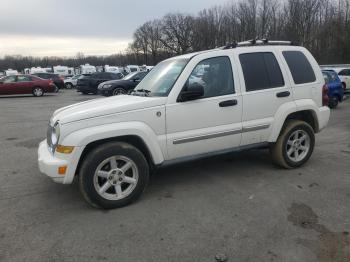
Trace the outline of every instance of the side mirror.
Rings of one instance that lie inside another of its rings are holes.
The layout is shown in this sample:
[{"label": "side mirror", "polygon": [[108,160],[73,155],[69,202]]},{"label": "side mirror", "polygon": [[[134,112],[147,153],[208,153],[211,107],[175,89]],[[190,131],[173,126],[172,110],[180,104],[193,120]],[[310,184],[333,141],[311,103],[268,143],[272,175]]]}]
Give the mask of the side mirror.
[{"label": "side mirror", "polygon": [[190,84],[188,87],[188,83],[187,83],[184,90],[180,93],[178,101],[181,102],[189,101],[198,99],[204,95],[204,88],[201,84],[197,83]]}]

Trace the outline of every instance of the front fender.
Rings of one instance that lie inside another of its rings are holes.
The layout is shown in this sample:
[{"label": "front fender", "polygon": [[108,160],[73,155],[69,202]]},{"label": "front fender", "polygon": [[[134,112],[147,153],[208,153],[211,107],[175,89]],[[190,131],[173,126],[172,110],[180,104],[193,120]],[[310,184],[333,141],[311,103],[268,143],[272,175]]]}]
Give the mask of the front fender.
[{"label": "front fender", "polygon": [[122,122],[120,123],[115,123],[90,127],[75,131],[64,137],[60,144],[65,145],[81,147],[84,147],[93,142],[105,139],[112,138],[116,138],[122,136],[133,135],[138,137],[142,139],[148,148],[153,160],[155,164],[161,164],[164,160],[164,156],[161,149],[160,142],[165,141],[165,134],[163,139],[158,137],[150,127],[144,123],[140,122]]}]

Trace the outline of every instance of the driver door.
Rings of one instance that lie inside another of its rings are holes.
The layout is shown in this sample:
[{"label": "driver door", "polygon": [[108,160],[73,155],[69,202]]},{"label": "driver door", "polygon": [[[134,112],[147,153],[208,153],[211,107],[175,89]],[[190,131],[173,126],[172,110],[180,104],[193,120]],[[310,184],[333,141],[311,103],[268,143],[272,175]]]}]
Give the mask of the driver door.
[{"label": "driver door", "polygon": [[190,90],[192,85],[201,86],[204,88],[204,95],[194,100],[182,102],[178,100],[176,103],[166,105],[166,120],[167,138],[168,158],[172,159],[196,155],[218,151],[240,146],[241,136],[242,98],[239,91],[239,88],[235,88],[235,83],[232,68],[231,58],[227,56],[209,58],[199,61],[188,78],[183,90]]},{"label": "driver door", "polygon": [[9,76],[4,78],[3,78],[0,84],[0,95],[4,95],[17,94],[16,85],[16,80],[17,76]]}]

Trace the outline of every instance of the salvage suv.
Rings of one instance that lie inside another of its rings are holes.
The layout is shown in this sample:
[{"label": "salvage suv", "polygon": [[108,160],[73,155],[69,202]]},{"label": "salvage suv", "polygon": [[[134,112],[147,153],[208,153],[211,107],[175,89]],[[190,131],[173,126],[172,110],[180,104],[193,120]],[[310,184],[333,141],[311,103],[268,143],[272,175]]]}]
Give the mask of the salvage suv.
[{"label": "salvage suv", "polygon": [[65,107],[54,112],[49,124],[46,141],[41,142],[38,151],[38,159],[40,171],[59,183],[70,184],[77,175],[82,195],[91,205],[108,209],[125,206],[136,200],[145,189],[151,172],[156,168],[169,162],[231,151],[262,147],[269,147],[274,161],[283,168],[297,168],[304,164],[311,156],[315,143],[315,134],[321,131],[327,125],[330,113],[324,79],[319,66],[311,54],[304,48],[288,42],[257,40],[233,44],[217,49],[174,57],[159,63],[143,80],[131,94],[89,101]]}]

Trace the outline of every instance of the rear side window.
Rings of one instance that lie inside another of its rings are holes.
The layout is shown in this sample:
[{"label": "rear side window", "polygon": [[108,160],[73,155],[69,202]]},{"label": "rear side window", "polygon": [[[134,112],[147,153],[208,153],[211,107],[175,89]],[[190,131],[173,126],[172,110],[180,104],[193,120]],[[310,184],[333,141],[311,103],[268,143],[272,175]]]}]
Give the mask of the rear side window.
[{"label": "rear side window", "polygon": [[262,90],[271,88],[275,88],[284,86],[284,80],[278,63],[273,53],[267,52],[262,52],[258,53],[252,53],[242,54],[239,56],[244,76],[246,87],[247,92],[251,91]]},{"label": "rear side window", "polygon": [[341,70],[338,75],[341,75],[350,76],[350,69],[343,69],[345,70]]},{"label": "rear side window", "polygon": [[317,81],[316,80],[315,74],[311,66],[311,65],[303,53],[299,51],[285,51],[284,50],[283,55],[287,63],[292,75],[295,84],[302,84],[309,83]]}]

